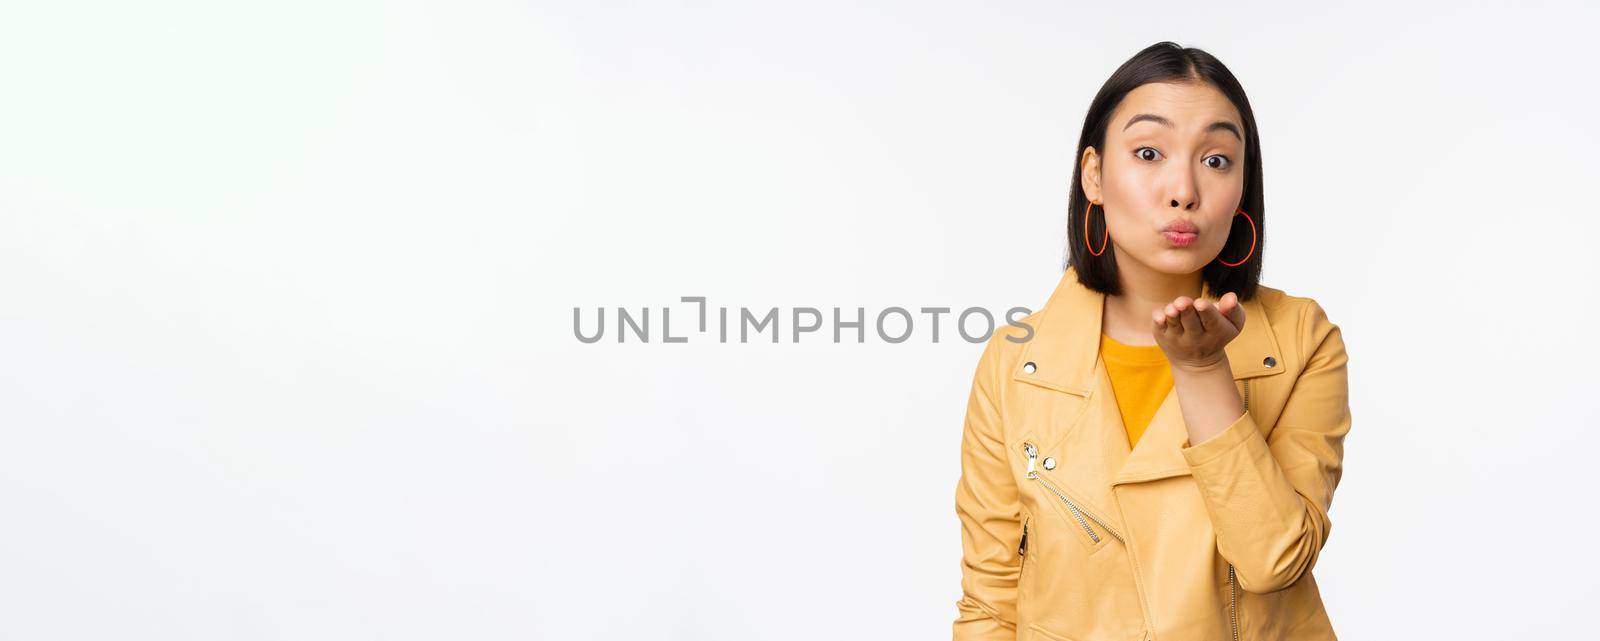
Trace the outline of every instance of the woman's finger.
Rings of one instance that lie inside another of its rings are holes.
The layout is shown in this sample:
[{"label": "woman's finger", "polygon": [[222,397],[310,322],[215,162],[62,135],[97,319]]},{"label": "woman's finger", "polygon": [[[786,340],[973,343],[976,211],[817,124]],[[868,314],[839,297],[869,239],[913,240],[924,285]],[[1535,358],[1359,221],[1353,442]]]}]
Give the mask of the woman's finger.
[{"label": "woman's finger", "polygon": [[1231,323],[1220,311],[1215,303],[1205,299],[1196,300],[1195,306],[1200,315],[1202,324],[1209,330],[1215,330],[1222,329],[1226,326],[1231,328]]},{"label": "woman's finger", "polygon": [[1219,308],[1232,325],[1238,330],[1242,330],[1245,322],[1245,313],[1242,306],[1239,302],[1237,296],[1234,292],[1229,292],[1224,295]]},{"label": "woman's finger", "polygon": [[1238,303],[1236,295],[1232,292],[1227,292],[1218,299],[1217,304],[1220,311],[1225,315],[1229,314]]},{"label": "woman's finger", "polygon": [[1163,310],[1165,327],[1169,337],[1181,336],[1183,328],[1181,322],[1181,317],[1179,312],[1174,304],[1168,303]]},{"label": "woman's finger", "polygon": [[1205,333],[1205,328],[1193,306],[1193,302],[1186,298],[1180,298],[1177,305],[1181,312],[1180,317],[1182,326],[1186,334],[1191,333],[1198,335]]},{"label": "woman's finger", "polygon": [[1151,327],[1152,337],[1157,339],[1158,343],[1165,337],[1167,330],[1165,313],[1161,310],[1156,310],[1152,312],[1152,322]]}]

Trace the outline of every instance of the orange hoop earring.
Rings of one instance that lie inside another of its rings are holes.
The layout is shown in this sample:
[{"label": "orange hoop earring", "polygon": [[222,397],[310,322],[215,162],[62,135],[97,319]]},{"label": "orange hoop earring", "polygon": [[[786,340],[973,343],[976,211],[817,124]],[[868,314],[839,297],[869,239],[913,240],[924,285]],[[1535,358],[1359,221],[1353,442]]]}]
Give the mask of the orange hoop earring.
[{"label": "orange hoop earring", "polygon": [[1235,263],[1229,263],[1218,257],[1217,261],[1225,266],[1234,267],[1244,264],[1252,256],[1258,240],[1257,230],[1252,218],[1241,208],[1236,210],[1238,214],[1244,215],[1251,226],[1252,234],[1252,243],[1249,251],[1244,258]]},{"label": "orange hoop earring", "polygon": [[1089,220],[1094,203],[1091,200],[1086,207],[1085,215],[1084,236],[1086,246],[1092,255],[1097,257],[1103,254],[1109,241],[1109,225],[1106,226],[1105,233],[1100,250],[1096,252],[1093,248],[1089,238]]}]

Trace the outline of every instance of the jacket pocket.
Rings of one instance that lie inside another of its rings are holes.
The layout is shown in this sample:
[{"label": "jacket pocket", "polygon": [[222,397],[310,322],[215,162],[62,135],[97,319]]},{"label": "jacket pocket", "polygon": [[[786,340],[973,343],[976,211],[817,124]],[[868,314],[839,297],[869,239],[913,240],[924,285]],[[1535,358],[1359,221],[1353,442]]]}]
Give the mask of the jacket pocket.
[{"label": "jacket pocket", "polygon": [[1075,501],[1067,491],[1048,477],[1048,471],[1056,466],[1055,459],[1047,457],[1040,461],[1037,445],[1030,440],[1021,444],[1026,461],[1026,478],[1039,485],[1045,495],[1044,501],[1051,503],[1067,523],[1067,528],[1077,532],[1077,538],[1091,551],[1097,550],[1112,538],[1122,538],[1116,532],[1081,507],[1079,501]]},{"label": "jacket pocket", "polygon": [[1018,579],[1018,594],[1022,595],[1028,592],[1028,582],[1029,578],[1028,569],[1031,564],[1029,556],[1037,553],[1037,549],[1029,550],[1030,540],[1036,539],[1034,519],[1025,509],[1023,513],[1022,532],[1018,549],[1019,562]]}]

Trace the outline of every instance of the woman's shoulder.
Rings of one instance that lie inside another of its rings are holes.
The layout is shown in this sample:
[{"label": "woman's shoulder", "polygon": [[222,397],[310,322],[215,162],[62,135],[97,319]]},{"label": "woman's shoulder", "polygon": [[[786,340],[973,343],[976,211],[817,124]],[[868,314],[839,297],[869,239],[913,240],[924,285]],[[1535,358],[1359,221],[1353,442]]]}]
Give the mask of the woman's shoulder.
[{"label": "woman's shoulder", "polygon": [[1254,300],[1259,303],[1259,308],[1268,316],[1267,321],[1280,336],[1285,333],[1298,337],[1301,345],[1313,348],[1339,329],[1338,325],[1329,318],[1327,311],[1319,301],[1310,295],[1292,293],[1260,283],[1257,288]]},{"label": "woman's shoulder", "polygon": [[1264,284],[1258,284],[1255,298],[1268,313],[1297,315],[1323,309],[1321,303],[1312,296],[1302,293],[1289,293],[1284,290]]}]

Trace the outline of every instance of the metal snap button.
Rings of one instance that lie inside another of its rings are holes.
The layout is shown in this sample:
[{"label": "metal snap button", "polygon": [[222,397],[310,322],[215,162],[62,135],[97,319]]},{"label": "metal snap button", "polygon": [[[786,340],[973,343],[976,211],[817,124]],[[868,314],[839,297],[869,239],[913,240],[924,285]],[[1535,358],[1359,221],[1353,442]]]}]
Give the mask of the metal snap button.
[{"label": "metal snap button", "polygon": [[1035,363],[1031,362],[1024,363],[1023,370],[1024,372],[1030,374],[1034,373],[1037,369]]},{"label": "metal snap button", "polygon": [[1273,356],[1268,356],[1264,358],[1263,363],[1266,367],[1271,368],[1275,366],[1277,362]]},{"label": "metal snap button", "polygon": [[1049,470],[1053,470],[1056,466],[1056,460],[1052,457],[1046,457],[1043,462],[1044,469]]}]

